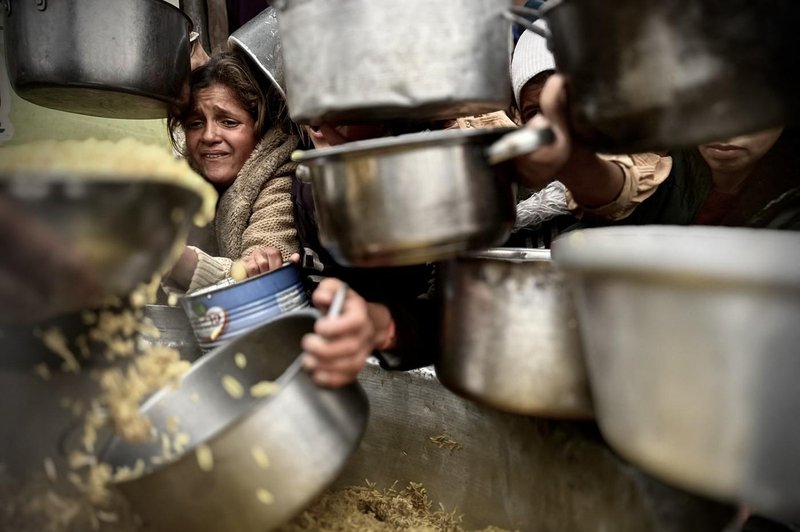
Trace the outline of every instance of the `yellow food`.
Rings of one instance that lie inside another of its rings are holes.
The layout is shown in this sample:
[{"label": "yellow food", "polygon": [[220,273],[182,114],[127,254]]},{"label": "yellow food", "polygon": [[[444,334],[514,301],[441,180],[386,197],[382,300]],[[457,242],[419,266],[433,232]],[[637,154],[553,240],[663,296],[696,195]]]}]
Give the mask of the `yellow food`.
[{"label": "yellow food", "polygon": [[195,452],[199,468],[205,472],[210,472],[213,468],[214,464],[213,453],[210,447],[206,445],[200,445],[196,448]]},{"label": "yellow food", "polygon": [[274,496],[267,490],[262,488],[257,490],[256,495],[258,499],[261,503],[265,505],[269,505],[274,503]]},{"label": "yellow food", "polygon": [[243,369],[246,367],[247,363],[247,359],[245,355],[241,353],[237,353],[234,357],[235,363],[238,368]]},{"label": "yellow food", "polygon": [[269,466],[269,460],[267,455],[265,451],[261,447],[257,446],[252,446],[251,453],[254,459],[258,466],[262,469],[267,469]]},{"label": "yellow food", "polygon": [[244,390],[241,384],[233,377],[229,375],[222,376],[222,386],[231,397],[235,399],[241,399],[244,394]]},{"label": "yellow food", "polygon": [[177,159],[167,150],[162,147],[143,143],[130,137],[116,142],[94,139],[58,141],[39,141],[0,148],[0,174],[27,172],[47,172],[82,180],[115,178],[128,180],[139,179],[172,184],[186,188],[196,193],[203,201],[202,207],[195,217],[195,224],[202,226],[210,222],[213,218],[218,195],[213,187],[191,169],[185,160]]},{"label": "yellow food", "polygon": [[279,389],[279,385],[273,382],[269,381],[262,381],[250,387],[250,392],[251,396],[257,398],[264,397],[270,395],[274,395]]},{"label": "yellow food", "polygon": [[243,262],[239,260],[234,262],[233,263],[230,270],[230,277],[238,282],[247,279],[247,272]]}]

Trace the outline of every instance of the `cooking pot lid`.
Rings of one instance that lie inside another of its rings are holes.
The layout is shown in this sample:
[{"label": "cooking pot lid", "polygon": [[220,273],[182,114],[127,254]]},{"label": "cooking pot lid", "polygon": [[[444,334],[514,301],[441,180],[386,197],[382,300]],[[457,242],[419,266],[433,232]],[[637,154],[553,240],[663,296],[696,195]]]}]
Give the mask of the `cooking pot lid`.
[{"label": "cooking pot lid", "polygon": [[514,128],[488,128],[490,129],[448,130],[429,131],[353,142],[338,146],[314,150],[296,151],[292,154],[292,160],[300,162],[311,162],[330,157],[341,157],[351,155],[364,155],[370,152],[397,149],[457,145],[471,143],[489,144],[497,138],[516,129]]}]

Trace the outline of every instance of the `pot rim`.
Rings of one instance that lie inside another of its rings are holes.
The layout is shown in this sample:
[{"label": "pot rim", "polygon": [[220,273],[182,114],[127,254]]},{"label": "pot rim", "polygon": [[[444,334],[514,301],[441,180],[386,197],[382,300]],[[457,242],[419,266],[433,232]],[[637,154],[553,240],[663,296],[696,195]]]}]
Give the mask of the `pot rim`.
[{"label": "pot rim", "polygon": [[466,144],[471,141],[477,141],[484,138],[494,139],[517,129],[508,127],[467,130],[448,130],[426,131],[402,135],[357,141],[337,146],[313,150],[295,151],[292,155],[293,161],[308,163],[320,163],[329,158],[345,158],[349,156],[363,156],[378,152],[394,150],[405,150],[420,147],[441,147]]},{"label": "pot rim", "polygon": [[490,248],[485,250],[472,253],[459,257],[463,259],[494,260],[499,261],[517,263],[540,262],[551,262],[551,252],[549,249],[523,248],[518,247],[510,248]]},{"label": "pot rim", "polygon": [[182,301],[196,300],[199,295],[201,299],[205,299],[205,296],[214,296],[227,291],[232,291],[236,288],[240,288],[249,284],[254,284],[261,279],[285,270],[288,268],[297,268],[297,265],[291,262],[286,262],[281,267],[248,278],[242,281],[238,281],[230,282],[231,278],[229,277],[213,285],[199,289],[180,297]]},{"label": "pot rim", "polygon": [[800,291],[800,233],[778,230],[732,227],[650,225],[646,226],[608,227],[578,230],[559,237],[553,244],[553,257],[558,266],[573,273],[622,277],[635,276],[679,283],[745,283],[763,286],[781,286]]}]

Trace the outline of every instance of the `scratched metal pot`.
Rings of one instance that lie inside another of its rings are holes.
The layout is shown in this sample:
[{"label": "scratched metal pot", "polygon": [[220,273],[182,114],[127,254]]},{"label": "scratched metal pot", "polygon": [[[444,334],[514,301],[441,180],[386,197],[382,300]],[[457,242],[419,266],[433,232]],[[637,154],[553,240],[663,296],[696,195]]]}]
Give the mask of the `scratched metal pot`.
[{"label": "scratched metal pot", "polygon": [[693,146],[800,121],[797,95],[800,91],[800,59],[795,51],[800,48],[800,33],[796,30],[800,16],[800,3],[795,0],[692,0],[618,0],[610,7],[606,0],[549,0],[541,10],[552,34],[527,25],[530,30],[548,35],[558,70],[567,77],[572,124],[577,135],[600,151],[628,153]]},{"label": "scratched metal pot", "polygon": [[23,98],[39,105],[69,112],[113,118],[158,118],[166,116],[168,107],[179,100],[190,71],[190,49],[189,36],[192,26],[191,20],[178,8],[162,0],[2,0],[4,15],[5,51],[9,77],[16,93]]},{"label": "scratched metal pot", "polygon": [[296,122],[358,123],[368,121],[450,118],[457,116],[474,115],[506,108],[509,104],[511,92],[509,74],[509,27],[501,14],[511,6],[511,0],[347,0],[276,0],[271,3],[277,8],[285,62],[289,113]]},{"label": "scratched metal pot", "polygon": [[572,297],[565,284],[563,273],[552,264],[549,250],[507,248],[489,250],[450,261],[443,267],[443,325],[441,354],[436,363],[437,375],[443,384],[457,393],[501,410],[522,414],[562,418],[586,418],[592,416],[592,405]]},{"label": "scratched metal pot", "polygon": [[484,249],[502,243],[510,233],[515,219],[515,194],[511,179],[512,169],[506,164],[490,165],[485,153],[488,146],[506,133],[506,129],[489,130],[457,130],[429,132],[356,142],[336,147],[305,152],[296,157],[309,168],[322,243],[340,263],[361,266],[383,266],[416,264],[451,258],[461,252]]},{"label": "scratched metal pot", "polygon": [[554,258],[572,279],[598,422],[610,445],[636,465],[677,486],[724,499],[744,501],[759,513],[796,520],[800,517],[800,406],[797,378],[800,371],[800,238],[798,232],[729,228],[652,226],[606,228],[577,231],[559,239],[553,245]]},{"label": "scratched metal pot", "polygon": [[251,60],[267,78],[284,99],[286,97],[285,88],[285,80],[281,40],[278,25],[277,14],[275,8],[269,7],[235,31],[228,39],[229,47],[239,50]]},{"label": "scratched metal pot", "polygon": [[[179,430],[190,438],[185,448],[170,447],[172,454],[165,458],[161,435],[148,443],[132,444],[116,437],[103,454],[103,460],[115,467],[133,467],[141,459],[147,471],[142,476],[115,483],[148,525],[161,532],[201,532],[273,530],[306,507],[335,480],[357,448],[366,427],[369,407],[366,396],[358,383],[335,389],[318,387],[300,365],[300,339],[312,331],[319,312],[307,310],[276,318],[202,357],[182,379],[179,389],[163,388],[142,407],[160,434],[168,435],[169,420],[177,416]],[[265,396],[252,395],[251,387],[265,381],[275,381],[275,393]],[[233,396],[223,385],[224,376],[237,380],[243,391],[240,397]],[[199,460],[196,452],[201,443],[210,449],[211,463]],[[245,367],[237,359],[239,354],[245,355]]]}]

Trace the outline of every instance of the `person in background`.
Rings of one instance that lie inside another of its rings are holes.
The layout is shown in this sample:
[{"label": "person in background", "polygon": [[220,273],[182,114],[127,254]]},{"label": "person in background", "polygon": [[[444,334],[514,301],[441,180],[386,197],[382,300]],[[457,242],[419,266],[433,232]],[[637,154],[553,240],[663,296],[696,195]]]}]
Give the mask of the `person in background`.
[{"label": "person in background", "polygon": [[[559,234],[577,222],[567,207],[566,188],[560,181],[553,181],[540,190],[534,190],[519,186],[517,213],[514,231],[505,245],[511,247],[538,248],[549,248],[554,238]],[[540,112],[540,96],[542,88],[549,77],[555,73],[555,62],[544,38],[527,29],[519,38],[512,57],[510,73],[515,107],[511,115],[520,117],[521,122],[527,121]],[[538,19],[534,24],[546,30],[546,23]]]},{"label": "person in background", "polygon": [[[296,166],[290,158],[300,139],[287,115],[284,103],[277,93],[259,85],[247,63],[234,54],[223,52],[215,55],[191,73],[189,102],[169,115],[168,127],[176,149],[185,156],[193,168],[216,187],[220,194],[214,226],[218,257],[196,247],[188,246],[165,280],[167,285],[181,291],[190,291],[213,284],[229,276],[233,261],[243,258],[250,274],[273,269],[292,257],[298,250],[291,203],[291,186]],[[186,139],[182,144],[178,139],[181,135]]]},{"label": "person in background", "polygon": [[571,136],[569,127],[564,77],[556,74],[547,81],[541,96],[542,112],[527,123],[529,127],[551,127],[556,135],[556,143],[517,159],[517,169],[523,183],[529,186],[544,186],[557,176],[566,185],[568,206],[581,220],[581,226],[617,224],[696,224],[791,229],[800,229],[800,180],[796,174],[800,159],[800,136],[795,129],[780,127],[707,144],[689,150],[674,150],[666,154],[649,153],[626,156],[600,156]]}]

